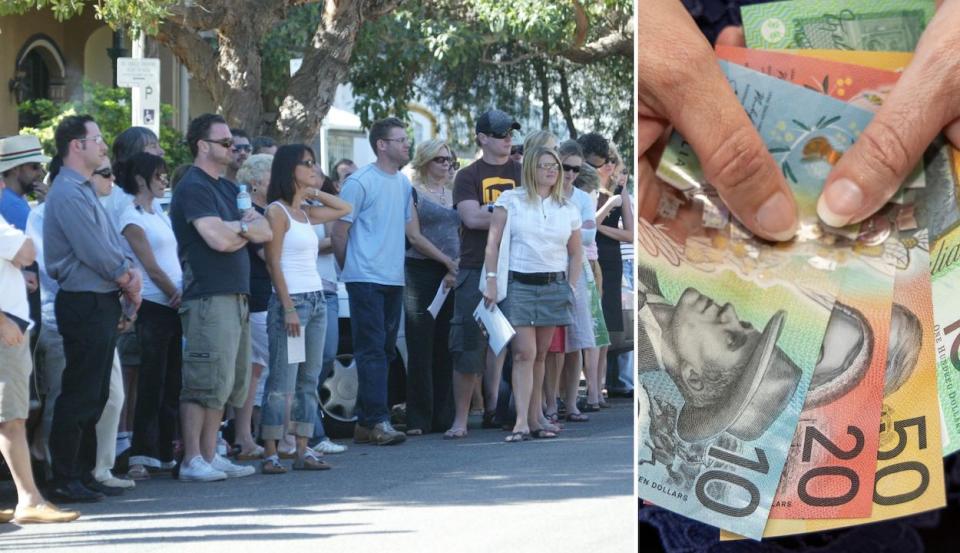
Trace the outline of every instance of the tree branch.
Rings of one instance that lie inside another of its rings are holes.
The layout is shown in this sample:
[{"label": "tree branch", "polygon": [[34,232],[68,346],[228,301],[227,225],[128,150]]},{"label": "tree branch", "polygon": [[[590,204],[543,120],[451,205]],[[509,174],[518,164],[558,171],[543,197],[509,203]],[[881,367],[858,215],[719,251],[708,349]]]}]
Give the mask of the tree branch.
[{"label": "tree branch", "polygon": [[634,44],[634,22],[631,18],[624,29],[612,31],[608,34],[594,41],[579,46],[575,46],[562,50],[557,54],[575,63],[588,64],[612,56],[632,57]]}]

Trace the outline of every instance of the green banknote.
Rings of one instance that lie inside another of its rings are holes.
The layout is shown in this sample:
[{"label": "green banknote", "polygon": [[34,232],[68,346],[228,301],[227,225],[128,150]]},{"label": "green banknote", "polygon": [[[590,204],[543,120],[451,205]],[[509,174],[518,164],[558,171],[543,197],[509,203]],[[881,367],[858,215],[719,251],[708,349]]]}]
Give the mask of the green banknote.
[{"label": "green banknote", "polygon": [[747,46],[751,48],[782,49],[789,48],[912,52],[935,9],[934,0],[806,0],[746,5],[741,10],[743,25]]}]

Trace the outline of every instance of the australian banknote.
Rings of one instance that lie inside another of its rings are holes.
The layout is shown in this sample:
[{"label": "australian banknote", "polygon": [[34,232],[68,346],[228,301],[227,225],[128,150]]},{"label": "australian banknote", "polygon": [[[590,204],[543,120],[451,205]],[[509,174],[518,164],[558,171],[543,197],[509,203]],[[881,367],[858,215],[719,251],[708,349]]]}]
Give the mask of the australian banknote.
[{"label": "australian banknote", "polygon": [[[641,222],[638,231],[641,298],[646,298],[640,314],[639,364],[641,386],[647,408],[640,418],[647,421],[640,439],[639,496],[657,505],[756,538],[765,524],[820,351],[840,284],[851,275],[844,261],[851,243],[819,225],[814,205],[831,166],[824,153],[848,148],[871,118],[871,113],[740,66],[720,63],[755,126],[765,138],[795,192],[802,222],[797,241],[775,246],[755,240],[728,216],[706,180],[693,153],[680,137],[674,136],[658,172],[677,187],[661,204],[657,222]],[[705,319],[721,331],[716,340],[706,340]],[[736,360],[737,372],[721,369]]]},{"label": "australian banknote", "polygon": [[896,51],[913,51],[922,33],[934,12],[935,4],[933,0],[808,0],[765,3],[744,6],[741,11],[747,47],[772,49],[795,48],[816,48],[841,50]]}]

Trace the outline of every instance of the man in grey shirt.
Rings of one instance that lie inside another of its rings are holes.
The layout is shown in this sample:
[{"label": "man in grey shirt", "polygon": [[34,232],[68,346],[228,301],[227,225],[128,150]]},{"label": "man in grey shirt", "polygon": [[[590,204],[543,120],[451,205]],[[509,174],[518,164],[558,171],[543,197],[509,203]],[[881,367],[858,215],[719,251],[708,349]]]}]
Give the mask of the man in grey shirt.
[{"label": "man in grey shirt", "polygon": [[[98,501],[104,498],[101,486],[92,476],[96,461],[96,426],[108,397],[111,369],[119,328],[129,322],[140,303],[141,276],[123,253],[119,236],[97,198],[89,179],[106,157],[107,147],[95,121],[89,116],[67,116],[55,130],[56,146],[63,165],[47,198],[43,231],[45,247],[44,258],[48,273],[60,286],[54,308],[59,330],[63,338],[66,365],[62,375],[61,393],[56,402],[49,442],[54,478],[52,496],[59,501]],[[123,318],[121,311],[121,294],[124,301]]]}]

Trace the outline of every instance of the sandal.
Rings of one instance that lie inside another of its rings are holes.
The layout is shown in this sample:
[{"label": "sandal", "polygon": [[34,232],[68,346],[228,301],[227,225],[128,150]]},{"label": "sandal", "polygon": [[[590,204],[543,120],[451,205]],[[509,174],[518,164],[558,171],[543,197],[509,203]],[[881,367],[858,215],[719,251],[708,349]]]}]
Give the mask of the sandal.
[{"label": "sandal", "polygon": [[600,408],[599,404],[597,404],[585,403],[583,407],[579,408],[583,412],[597,412],[601,409]]},{"label": "sandal", "polygon": [[148,469],[144,465],[140,464],[133,464],[130,468],[127,473],[127,477],[131,480],[137,481],[138,480],[146,480],[151,478]]},{"label": "sandal", "polygon": [[257,460],[262,458],[264,453],[264,449],[262,446],[256,445],[254,449],[248,452],[241,451],[236,454],[235,458],[239,461],[248,461]]},{"label": "sandal", "polygon": [[581,413],[569,413],[566,417],[567,422],[586,422],[590,420],[589,416],[585,415]]},{"label": "sandal", "polygon": [[542,428],[533,431],[529,434],[535,439],[553,439],[557,437],[557,434],[551,431]]},{"label": "sandal", "polygon": [[443,439],[447,440],[460,439],[467,437],[467,429],[455,429],[451,428],[443,434]]},{"label": "sandal", "polygon": [[530,441],[531,437],[530,433],[526,432],[514,432],[506,437],[505,442],[510,443],[516,443],[526,441]]},{"label": "sandal", "polygon": [[549,422],[553,424],[557,424],[559,421],[559,415],[558,411],[553,413],[545,413],[545,417]]},{"label": "sandal", "polygon": [[293,470],[309,470],[313,471],[324,470],[330,470],[332,466],[324,462],[316,452],[308,448],[305,452],[303,458],[295,461],[293,465]]},{"label": "sandal", "polygon": [[482,419],[481,428],[486,429],[490,429],[499,428],[499,425],[495,421],[496,411],[492,411],[490,412],[484,412]]},{"label": "sandal", "polygon": [[279,461],[279,457],[275,455],[265,459],[261,466],[261,470],[262,474],[285,474],[287,470]]}]

